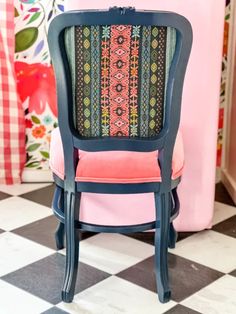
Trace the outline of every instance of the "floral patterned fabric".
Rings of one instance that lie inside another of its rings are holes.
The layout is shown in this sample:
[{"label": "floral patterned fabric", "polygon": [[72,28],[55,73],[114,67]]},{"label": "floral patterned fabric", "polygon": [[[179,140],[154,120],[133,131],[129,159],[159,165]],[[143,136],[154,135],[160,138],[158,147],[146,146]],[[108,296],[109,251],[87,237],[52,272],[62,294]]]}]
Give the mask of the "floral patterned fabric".
[{"label": "floral patterned fabric", "polygon": [[65,40],[72,77],[74,98],[75,125],[81,135],[86,137],[113,136],[150,137],[157,135],[162,130],[166,88],[170,66],[175,51],[176,39],[176,33],[175,29],[163,27],[133,25],[89,26],[75,26],[66,30]]},{"label": "floral patterned fabric", "polygon": [[49,24],[54,16],[64,11],[64,0],[15,0],[15,37],[16,41],[15,50],[15,69],[17,81],[17,88],[19,97],[23,105],[25,113],[26,141],[27,160],[25,166],[27,168],[48,170],[49,147],[51,131],[57,126],[57,110],[55,81],[53,69],[51,63],[47,41],[47,32]]}]

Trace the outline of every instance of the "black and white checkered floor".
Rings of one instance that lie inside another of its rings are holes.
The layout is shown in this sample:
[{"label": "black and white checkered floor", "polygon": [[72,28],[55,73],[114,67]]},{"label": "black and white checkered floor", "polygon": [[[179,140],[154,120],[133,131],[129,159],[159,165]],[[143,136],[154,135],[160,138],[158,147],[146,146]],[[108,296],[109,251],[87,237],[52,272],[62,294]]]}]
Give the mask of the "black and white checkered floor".
[{"label": "black and white checkered floor", "polygon": [[200,313],[213,314],[236,314],[236,208],[220,186],[217,188],[215,208],[214,225],[213,229],[197,233],[181,234],[176,249],[170,251],[169,256],[170,278],[172,290],[172,301],[166,304],[160,304],[157,299],[153,267],[153,237],[152,233],[136,234],[132,237],[118,234],[84,234],[81,244],[81,260],[75,298],[73,304],[65,304],[60,301],[60,291],[62,283],[65,259],[65,254],[64,250],[57,252],[54,242],[54,233],[57,223],[50,208],[53,190],[53,186],[49,184],[26,184],[18,186],[0,186],[0,314],[37,314],[41,313],[54,314],[59,313],[104,314],[158,314],[162,313],[189,314]]}]

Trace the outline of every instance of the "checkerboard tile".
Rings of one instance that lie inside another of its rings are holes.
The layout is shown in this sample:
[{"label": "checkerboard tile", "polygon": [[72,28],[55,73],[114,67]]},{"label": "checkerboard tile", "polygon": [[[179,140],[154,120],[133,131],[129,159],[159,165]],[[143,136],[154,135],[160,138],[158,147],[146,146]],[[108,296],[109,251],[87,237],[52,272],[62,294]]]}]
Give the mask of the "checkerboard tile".
[{"label": "checkerboard tile", "polygon": [[235,205],[232,199],[226,189],[222,183],[223,182],[220,182],[216,184],[215,189],[215,199],[216,201],[221,203],[226,204],[233,206]]},{"label": "checkerboard tile", "polygon": [[198,314],[200,313],[196,311],[186,307],[180,304],[177,304],[177,305],[169,310],[170,311],[165,312],[165,314]]},{"label": "checkerboard tile", "polygon": [[11,196],[11,195],[8,194],[0,191],[0,201],[7,198]]},{"label": "checkerboard tile", "polygon": [[0,185],[0,191],[11,195],[14,196],[18,196],[32,191],[36,191],[44,187],[50,186],[52,184],[44,183],[33,183],[29,184],[24,184],[6,185]]},{"label": "checkerboard tile", "polygon": [[0,202],[0,228],[5,229],[3,230],[9,231],[14,229],[20,227],[48,216],[52,215],[52,210],[48,207],[37,204],[31,201],[26,200],[20,197],[10,197]]},{"label": "checkerboard tile", "polygon": [[83,262],[102,270],[111,274],[117,273],[129,267],[154,254],[154,247],[148,244],[130,238],[123,235],[117,234],[100,234],[85,240],[81,242],[81,247],[80,260]]},{"label": "checkerboard tile", "polygon": [[[53,304],[56,304],[60,302],[61,288],[63,281],[64,270],[65,264],[65,256],[56,253],[47,257],[18,270],[3,277],[1,279],[28,292],[32,293],[40,298]],[[104,279],[110,276],[110,275],[97,269],[85,264],[80,263],[79,268],[79,275],[77,281],[75,292],[77,293],[82,291]],[[38,280],[40,277],[40,281]]]},{"label": "checkerboard tile", "polygon": [[51,216],[35,221],[34,222],[13,230],[11,232],[38,243],[56,250],[56,247],[54,234],[57,227],[58,222],[54,215],[51,215]]},{"label": "checkerboard tile", "polygon": [[48,310],[40,314],[67,314],[69,313],[62,310],[57,307],[53,307]]},{"label": "checkerboard tile", "polygon": [[43,300],[14,286],[7,283],[1,280],[0,281],[0,292],[1,296],[0,303],[0,307],[1,313],[6,314],[20,313],[29,314],[39,314],[44,311],[51,307],[50,303],[46,302]]},{"label": "checkerboard tile", "polygon": [[236,238],[236,215],[218,224],[213,227],[213,230],[229,236]]},{"label": "checkerboard tile", "polygon": [[232,275],[236,277],[236,269],[230,273]]},{"label": "checkerboard tile", "polygon": [[236,314],[236,208],[223,187],[218,185],[216,193],[215,213],[212,230],[208,230],[197,233],[180,233],[176,249],[170,250],[169,257],[170,281],[172,292],[172,301],[166,304],[160,304],[157,296],[154,269],[154,236],[152,232],[132,234],[128,236],[119,234],[99,234],[83,232],[81,236],[79,273],[76,285],[76,293],[73,303],[69,304],[62,303],[60,298],[65,264],[65,250],[56,251],[54,233],[57,226],[57,221],[50,208],[54,188],[53,184],[25,184],[14,186],[0,186],[0,248],[1,252],[0,267],[0,313],[7,314],[15,314],[17,305],[17,314],[64,314],[68,313],[97,314],[150,314],[155,313],[178,314],[216,313]]},{"label": "checkerboard tile", "polygon": [[34,262],[47,256],[51,255],[54,251],[49,248],[40,245],[36,243],[22,237],[15,235],[11,233],[6,232],[1,234],[0,235],[0,248],[1,252],[0,265],[0,276],[2,276]]},{"label": "checkerboard tile", "polygon": [[182,302],[183,305],[190,306],[194,309],[204,314],[214,313],[219,314],[225,313],[226,314],[231,314],[235,313],[236,305],[236,278],[229,275],[225,275],[225,276],[212,283]]},{"label": "checkerboard tile", "polygon": [[214,213],[213,221],[213,225],[215,225],[219,223],[224,221],[229,218],[236,215],[236,208],[235,206],[231,206],[226,204],[218,203],[220,202],[215,202]]},{"label": "checkerboard tile", "polygon": [[227,273],[235,269],[236,265],[236,256],[235,252],[236,244],[236,239],[232,237],[211,230],[207,230],[195,234],[177,243],[175,250],[169,250],[173,253],[209,267],[219,271]]},{"label": "checkerboard tile", "polygon": [[173,301],[163,304],[159,303],[158,299],[156,294],[130,282],[119,278],[115,276],[112,276],[96,285],[76,295],[72,304],[59,303],[58,307],[63,309],[72,314],[82,313],[105,314],[127,313],[128,314],[145,313],[150,314],[163,313],[167,310],[173,307],[176,303]]},{"label": "checkerboard tile", "polygon": [[[177,302],[181,301],[194,293],[217,279],[224,275],[219,272],[194,262],[175,255],[173,254],[169,254],[169,272],[172,294],[172,299]],[[145,260],[125,270],[117,275],[117,276],[134,283],[145,288],[154,292],[157,292],[156,286],[154,268],[154,256]]]},{"label": "checkerboard tile", "polygon": [[55,185],[51,184],[47,186],[41,186],[43,187],[34,191],[30,191],[27,193],[21,195],[21,197],[35,202],[45,206],[51,207],[53,194],[54,190],[54,186]]}]

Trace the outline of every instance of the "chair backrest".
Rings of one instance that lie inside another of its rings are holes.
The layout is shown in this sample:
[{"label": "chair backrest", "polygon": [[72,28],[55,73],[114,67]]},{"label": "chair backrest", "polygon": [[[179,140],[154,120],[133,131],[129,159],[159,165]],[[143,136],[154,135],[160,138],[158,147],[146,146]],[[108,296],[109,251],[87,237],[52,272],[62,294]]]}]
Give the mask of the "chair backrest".
[{"label": "chair backrest", "polygon": [[133,8],[115,8],[105,11],[94,10],[82,11],[72,11],[60,15],[52,21],[49,31],[49,45],[56,74],[58,95],[59,123],[63,139],[69,138],[69,132],[73,137],[73,146],[90,151],[103,150],[123,150],[146,151],[163,148],[166,139],[170,135],[169,145],[173,146],[179,123],[183,82],[192,42],[192,32],[190,24],[185,18],[175,13],[151,11],[137,11]]},{"label": "chair backrest", "polygon": [[142,25],[84,25],[80,26],[74,26],[66,29],[65,34],[66,51],[69,61],[72,78],[73,103],[75,127],[81,136],[90,137],[118,136],[135,137],[151,137],[159,134],[163,126],[163,119],[166,97],[166,91],[170,68],[176,47],[176,29],[169,27]]}]

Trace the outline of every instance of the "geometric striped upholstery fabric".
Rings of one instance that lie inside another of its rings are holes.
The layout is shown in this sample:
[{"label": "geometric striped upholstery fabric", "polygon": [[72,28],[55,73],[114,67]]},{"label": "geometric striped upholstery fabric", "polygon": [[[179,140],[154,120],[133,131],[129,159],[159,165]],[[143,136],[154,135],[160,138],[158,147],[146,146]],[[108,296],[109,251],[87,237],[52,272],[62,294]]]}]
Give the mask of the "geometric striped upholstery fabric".
[{"label": "geometric striped upholstery fabric", "polygon": [[131,137],[154,137],[162,130],[163,122],[166,90],[170,67],[176,47],[176,29],[168,27],[132,25],[120,25],[88,26],[84,25],[67,28],[65,32],[65,42],[68,59],[71,71],[73,96],[74,124],[80,135],[86,137],[122,136]]}]

